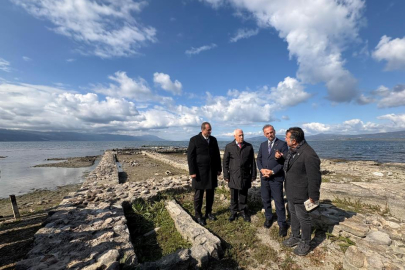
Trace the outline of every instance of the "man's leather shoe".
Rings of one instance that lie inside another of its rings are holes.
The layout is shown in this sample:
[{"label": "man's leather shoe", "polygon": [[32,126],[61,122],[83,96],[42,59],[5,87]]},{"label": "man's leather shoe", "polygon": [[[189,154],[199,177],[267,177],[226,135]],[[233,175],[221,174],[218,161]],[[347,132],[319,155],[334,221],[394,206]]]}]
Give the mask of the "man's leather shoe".
[{"label": "man's leather shoe", "polygon": [[247,213],[243,211],[242,213],[241,211],[241,215],[246,222],[250,222],[251,221],[250,217]]},{"label": "man's leather shoe", "polygon": [[230,217],[229,218],[230,223],[231,222],[235,220],[237,217],[237,213],[231,213]]},{"label": "man's leather shoe", "polygon": [[212,213],[208,213],[207,215],[206,213],[206,218],[207,218],[212,221],[218,220],[217,219]]},{"label": "man's leather shoe", "polygon": [[283,226],[279,227],[279,236],[281,237],[285,237],[287,235],[288,227],[289,226]]},{"label": "man's leather shoe", "polygon": [[206,224],[206,222],[204,218],[199,217],[198,219],[197,217],[197,224],[198,222],[201,226],[205,226]]},{"label": "man's leather shoe", "polygon": [[272,226],[273,220],[271,219],[266,219],[266,221],[264,223],[264,227],[268,229],[269,228]]}]

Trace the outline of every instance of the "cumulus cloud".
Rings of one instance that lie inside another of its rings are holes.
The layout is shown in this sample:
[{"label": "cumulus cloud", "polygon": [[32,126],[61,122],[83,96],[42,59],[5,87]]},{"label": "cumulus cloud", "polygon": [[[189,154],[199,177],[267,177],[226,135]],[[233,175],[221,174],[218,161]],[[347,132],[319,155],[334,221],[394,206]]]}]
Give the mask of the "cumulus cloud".
[{"label": "cumulus cloud", "polygon": [[93,91],[97,93],[103,94],[107,96],[125,98],[133,99],[133,100],[141,102],[155,102],[168,103],[172,102],[172,98],[160,96],[152,92],[146,80],[140,77],[138,78],[131,78],[127,76],[126,72],[118,71],[112,75],[107,77],[114,82],[109,84],[108,86],[102,85],[97,85],[93,87]]},{"label": "cumulus cloud", "polygon": [[160,73],[156,72],[155,74],[154,72],[154,77],[153,79],[155,84],[158,84],[163,89],[170,92],[175,95],[180,95],[182,91],[182,83],[177,80],[176,79],[173,83],[171,80],[169,75],[168,74]]},{"label": "cumulus cloud", "polygon": [[376,90],[372,93],[381,97],[383,97],[378,101],[377,106],[380,108],[389,108],[394,107],[405,106],[405,85],[403,84],[397,84],[392,90],[382,85]]},{"label": "cumulus cloud", "polygon": [[253,36],[257,35],[259,31],[259,29],[238,29],[235,35],[230,40],[230,42],[236,42],[241,39],[246,39]]},{"label": "cumulus cloud", "polygon": [[385,114],[387,115],[383,115],[376,118],[384,120],[389,120],[393,127],[392,129],[388,129],[391,131],[403,129],[405,128],[405,114]]},{"label": "cumulus cloud", "polygon": [[206,45],[196,48],[192,47],[191,49],[185,51],[185,54],[190,55],[198,54],[202,52],[203,51],[211,50],[212,49],[216,47],[217,47],[217,45],[213,43],[210,45]]},{"label": "cumulus cloud", "polygon": [[366,95],[362,94],[357,98],[357,103],[360,105],[365,105],[375,102],[375,101],[376,100],[371,97],[367,97]]},{"label": "cumulus cloud", "polygon": [[365,4],[364,0],[350,0],[332,1],[328,0],[310,1],[277,0],[273,1],[251,0],[227,0],[221,1],[205,0],[216,7],[226,2],[232,5],[237,9],[250,12],[255,18],[259,27],[273,27],[279,32],[279,36],[287,42],[290,57],[295,57],[299,65],[297,76],[304,83],[313,83],[324,82],[328,90],[328,98],[335,102],[345,102],[353,100],[357,95],[357,81],[349,71],[344,68],[345,61],[341,56],[349,41],[358,40],[358,30],[362,23],[362,14]]},{"label": "cumulus cloud", "polygon": [[283,82],[279,82],[277,88],[272,87],[271,92],[271,97],[278,102],[281,106],[286,107],[294,106],[305,101],[311,97],[311,95],[304,91],[304,87],[295,79],[290,77],[286,77]]},{"label": "cumulus cloud", "polygon": [[329,125],[324,124],[315,122],[311,122],[313,123],[306,123],[302,125],[303,131],[304,129],[305,133],[314,134],[323,133],[328,131],[331,129]]},{"label": "cumulus cloud", "polygon": [[399,38],[393,39],[385,35],[382,36],[380,41],[376,47],[372,54],[373,58],[379,61],[386,61],[387,63],[385,69],[388,70],[392,70],[405,69],[405,37],[401,39]]},{"label": "cumulus cloud", "polygon": [[0,70],[7,72],[10,72],[11,70],[9,66],[10,66],[10,63],[4,59],[2,58],[0,58]]},{"label": "cumulus cloud", "polygon": [[93,54],[103,58],[128,56],[137,54],[140,47],[152,42],[156,42],[156,29],[150,26],[144,26],[135,19],[132,14],[141,12],[142,8],[146,5],[146,1],[136,2],[129,0],[112,1],[110,0],[91,1],[83,0],[63,0],[59,1],[45,0],[33,0],[29,1],[19,0],[12,0],[13,2],[22,7],[29,13],[35,17],[48,20],[54,25],[53,30],[57,33],[72,39],[81,44],[86,49],[78,48],[85,54]]}]

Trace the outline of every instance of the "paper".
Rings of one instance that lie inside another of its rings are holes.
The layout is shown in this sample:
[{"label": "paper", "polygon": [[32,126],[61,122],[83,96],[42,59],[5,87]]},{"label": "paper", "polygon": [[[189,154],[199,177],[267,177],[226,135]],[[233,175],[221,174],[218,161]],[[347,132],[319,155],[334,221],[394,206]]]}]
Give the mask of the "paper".
[{"label": "paper", "polygon": [[315,201],[315,203],[312,203],[309,199],[305,201],[304,204],[304,205],[306,209],[306,211],[310,211],[319,206],[319,201]]}]

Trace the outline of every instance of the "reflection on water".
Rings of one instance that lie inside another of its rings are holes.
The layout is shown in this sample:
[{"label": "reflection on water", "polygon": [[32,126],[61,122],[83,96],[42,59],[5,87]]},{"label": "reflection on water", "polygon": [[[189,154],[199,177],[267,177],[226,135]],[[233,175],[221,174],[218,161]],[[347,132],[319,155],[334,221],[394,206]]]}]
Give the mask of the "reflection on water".
[{"label": "reflection on water", "polygon": [[[172,146],[187,147],[188,141],[170,142],[172,141],[160,142],[140,142],[134,141],[132,142],[0,142],[0,156],[8,156],[5,158],[0,158],[0,198],[8,197],[11,194],[22,194],[34,189],[53,189],[59,186],[70,184],[81,183],[84,179],[83,174],[91,171],[95,168],[96,164],[91,167],[85,168],[53,168],[47,167],[33,168],[33,166],[50,162],[45,159],[52,158],[58,158],[77,157],[93,155],[101,155],[106,149],[139,147],[143,145],[166,146]],[[374,160],[382,162],[405,162],[405,141],[310,141],[309,143],[315,150],[321,158],[329,158],[355,160]],[[218,141],[220,149],[224,149],[226,145],[229,141]],[[251,142],[257,153],[261,142]]]}]

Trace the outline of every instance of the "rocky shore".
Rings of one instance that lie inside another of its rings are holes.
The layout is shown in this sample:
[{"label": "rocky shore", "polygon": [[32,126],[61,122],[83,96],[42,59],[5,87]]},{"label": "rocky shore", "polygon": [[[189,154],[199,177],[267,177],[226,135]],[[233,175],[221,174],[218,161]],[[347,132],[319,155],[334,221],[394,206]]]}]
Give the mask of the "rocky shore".
[{"label": "rocky shore", "polygon": [[[142,265],[138,261],[132,246],[124,213],[125,206],[137,198],[151,199],[161,192],[172,190],[190,190],[190,183],[186,170],[185,158],[179,150],[175,156],[167,151],[151,151],[129,150],[114,152],[106,152],[96,169],[89,175],[81,188],[76,192],[69,194],[55,210],[51,212],[46,225],[35,234],[34,248],[28,253],[27,259],[17,263],[16,269],[120,269],[120,267],[135,267],[147,269],[170,269],[170,267],[194,267],[203,266],[211,260],[216,260],[221,253],[217,240],[207,231],[191,227],[199,224],[191,221],[187,213],[183,214],[173,202],[168,202],[167,207],[179,231],[183,229],[185,237],[206,239],[193,242],[193,248],[175,253],[156,262]],[[405,269],[405,213],[401,206],[405,205],[405,164],[382,164],[366,161],[354,161],[322,160],[323,183],[321,193],[323,201],[318,211],[313,213],[313,224],[317,231],[311,244],[313,251],[306,257],[294,257],[296,264],[304,269]],[[153,159],[184,171],[184,175],[163,175],[160,179],[153,178],[140,182],[128,182],[120,184],[119,169],[116,156],[122,154],[128,155],[136,153]],[[286,256],[279,242],[269,237],[268,233],[261,229],[257,233],[265,244],[275,248],[281,257]],[[250,200],[260,200],[260,181],[255,181],[250,193]],[[189,231],[200,232],[195,236],[186,236]],[[277,264],[271,269],[282,269]]]}]

